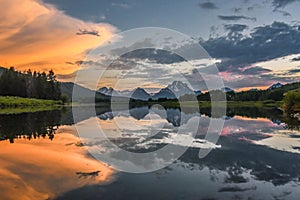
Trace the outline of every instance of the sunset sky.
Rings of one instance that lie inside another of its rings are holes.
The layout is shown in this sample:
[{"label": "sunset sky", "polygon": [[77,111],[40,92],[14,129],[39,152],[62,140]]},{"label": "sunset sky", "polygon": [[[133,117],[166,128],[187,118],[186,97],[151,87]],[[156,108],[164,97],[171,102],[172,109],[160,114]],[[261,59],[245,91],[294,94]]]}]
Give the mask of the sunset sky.
[{"label": "sunset sky", "polygon": [[[43,71],[54,70],[61,81],[72,81],[90,51],[96,47],[113,43],[118,33],[134,28],[147,27],[160,27],[172,29],[188,35],[199,42],[213,59],[218,68],[226,86],[236,89],[257,88],[263,88],[277,82],[285,83],[299,81],[300,71],[300,0],[266,0],[262,1],[236,0],[229,1],[217,0],[204,1],[200,0],[179,1],[169,0],[152,1],[140,0],[123,1],[95,0],[84,1],[80,0],[0,0],[1,6],[0,11],[0,66],[5,67],[15,66],[19,70],[29,69]],[[118,89],[130,89],[139,86],[155,89],[163,87],[172,81],[172,70],[165,70],[184,64],[180,62],[163,63],[153,59],[149,66],[155,69],[146,79],[142,76],[127,81]],[[111,76],[115,73],[111,72],[98,86],[113,86]],[[133,60],[145,66],[147,59],[136,56]],[[158,78],[161,73],[170,73],[168,78],[152,80],[154,76]],[[150,70],[142,68],[144,74]],[[125,66],[122,71],[130,72]],[[193,68],[188,70],[192,72]]]}]

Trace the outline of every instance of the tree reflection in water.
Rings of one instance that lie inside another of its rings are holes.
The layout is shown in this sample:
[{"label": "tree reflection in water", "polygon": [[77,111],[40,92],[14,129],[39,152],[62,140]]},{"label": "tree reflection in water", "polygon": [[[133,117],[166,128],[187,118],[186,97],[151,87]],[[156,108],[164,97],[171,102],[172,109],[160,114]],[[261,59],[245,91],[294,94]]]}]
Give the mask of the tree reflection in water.
[{"label": "tree reflection in water", "polygon": [[53,110],[51,111],[46,111],[30,113],[25,113],[13,115],[0,115],[0,140],[9,140],[12,144],[15,138],[24,137],[22,138],[33,139],[40,137],[46,138],[44,137],[48,136],[52,141],[54,134],[57,129],[61,124],[60,122],[61,118],[61,110]]}]

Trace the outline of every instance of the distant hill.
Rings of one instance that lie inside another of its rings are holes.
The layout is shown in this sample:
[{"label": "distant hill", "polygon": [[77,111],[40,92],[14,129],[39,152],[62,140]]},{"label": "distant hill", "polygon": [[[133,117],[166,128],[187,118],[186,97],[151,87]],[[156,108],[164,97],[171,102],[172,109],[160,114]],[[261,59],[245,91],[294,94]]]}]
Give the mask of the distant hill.
[{"label": "distant hill", "polygon": [[155,100],[160,99],[175,99],[176,97],[176,95],[168,88],[164,88],[159,91],[159,92],[154,94],[151,98]]},{"label": "distant hill", "polygon": [[110,87],[109,88],[105,87],[101,87],[98,91],[97,89],[97,93],[102,94],[108,96],[113,96],[115,100],[116,96],[117,97],[131,98],[137,100],[147,101],[150,97],[150,94],[145,91],[144,89],[139,87],[133,90],[117,91]]},{"label": "distant hill", "polygon": [[150,97],[151,97],[149,93],[147,93],[143,88],[137,87],[139,88],[135,89],[130,98],[137,100],[148,101]]},{"label": "distant hill", "polygon": [[283,85],[284,84],[278,83],[277,83],[269,87],[268,89],[264,90],[253,90],[237,92],[233,94],[229,93],[227,93],[227,100],[230,101],[262,101],[269,100],[278,101],[282,101],[286,93],[290,91],[296,90],[300,88],[300,82],[294,82],[296,83],[291,83]]},{"label": "distant hill", "polygon": [[[62,94],[66,94],[70,100],[72,100],[76,102],[94,102],[94,97],[99,101],[109,101],[111,97],[103,94],[97,93],[94,91],[74,83],[70,82],[61,82],[61,90]],[[73,89],[76,89],[80,95],[74,99],[72,99]]]}]

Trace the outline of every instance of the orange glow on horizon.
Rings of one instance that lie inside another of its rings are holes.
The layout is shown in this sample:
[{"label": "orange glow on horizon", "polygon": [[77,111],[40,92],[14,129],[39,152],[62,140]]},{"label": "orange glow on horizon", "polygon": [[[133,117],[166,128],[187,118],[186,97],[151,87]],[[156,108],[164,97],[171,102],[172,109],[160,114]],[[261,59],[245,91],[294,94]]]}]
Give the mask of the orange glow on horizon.
[{"label": "orange glow on horizon", "polygon": [[257,117],[259,118],[253,118],[242,116],[234,116],[235,119],[237,119],[245,121],[254,121],[267,122],[271,122],[271,120],[267,118],[263,118]]},{"label": "orange glow on horizon", "polygon": [[248,91],[255,88],[256,89],[261,90],[265,90],[271,86],[269,85],[267,86],[263,86],[249,87],[245,87],[236,89],[236,91],[240,92],[243,91]]}]

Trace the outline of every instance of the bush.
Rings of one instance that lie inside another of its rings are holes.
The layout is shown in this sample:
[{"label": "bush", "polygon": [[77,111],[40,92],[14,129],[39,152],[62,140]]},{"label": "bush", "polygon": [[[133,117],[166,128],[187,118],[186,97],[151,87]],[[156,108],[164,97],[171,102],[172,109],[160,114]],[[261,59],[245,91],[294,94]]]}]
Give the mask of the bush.
[{"label": "bush", "polygon": [[297,112],[300,112],[300,91],[291,91],[286,94],[283,100],[284,103],[283,108],[285,112],[289,115],[291,115]]}]

